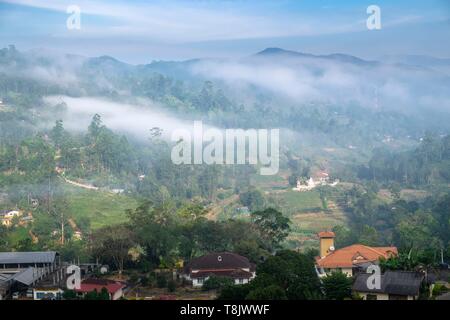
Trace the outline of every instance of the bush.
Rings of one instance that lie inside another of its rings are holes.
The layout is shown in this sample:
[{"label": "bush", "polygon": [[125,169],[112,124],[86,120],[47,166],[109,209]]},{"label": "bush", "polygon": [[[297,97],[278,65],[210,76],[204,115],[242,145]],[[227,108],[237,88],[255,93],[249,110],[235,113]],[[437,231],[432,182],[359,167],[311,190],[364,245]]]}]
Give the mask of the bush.
[{"label": "bush", "polygon": [[69,300],[74,300],[78,299],[78,298],[75,291],[73,290],[66,290],[65,292],[64,290],[62,297],[64,298],[62,299]]},{"label": "bush", "polygon": [[136,272],[132,272],[134,273],[131,273],[129,277],[129,281],[133,284],[136,284],[139,280],[139,276]]},{"label": "bush", "polygon": [[169,292],[174,292],[176,289],[176,282],[174,280],[170,280],[169,282],[168,280],[167,287]]},{"label": "bush", "polygon": [[229,286],[234,284],[233,280],[230,278],[217,276],[211,275],[204,283],[202,289],[206,291],[211,290],[219,290],[226,286]]},{"label": "bush", "polygon": [[247,295],[246,300],[286,300],[287,298],[285,291],[280,287],[276,285],[270,285],[270,286],[263,288],[257,288],[253,290]]},{"label": "bush", "polygon": [[165,275],[161,274],[159,274],[158,276],[157,274],[156,281],[158,288],[163,288],[167,287],[167,279]]},{"label": "bush", "polygon": [[434,296],[438,296],[442,294],[447,292],[448,290],[444,285],[440,284],[435,284],[432,291],[432,295]]},{"label": "bush", "polygon": [[145,287],[147,287],[151,284],[151,280],[150,279],[147,275],[143,275],[141,279],[141,285]]},{"label": "bush", "polygon": [[218,300],[245,300],[246,296],[249,294],[250,290],[250,286],[249,284],[245,284],[243,285],[232,285],[223,287],[218,298]]}]

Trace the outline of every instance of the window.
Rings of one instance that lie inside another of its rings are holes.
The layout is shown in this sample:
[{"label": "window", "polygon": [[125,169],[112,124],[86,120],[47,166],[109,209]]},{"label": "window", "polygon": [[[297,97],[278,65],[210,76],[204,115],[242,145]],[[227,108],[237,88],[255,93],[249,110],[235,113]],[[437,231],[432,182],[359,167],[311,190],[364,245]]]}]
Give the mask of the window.
[{"label": "window", "polygon": [[199,283],[197,284],[203,284],[204,282],[204,278],[198,278],[197,282]]},{"label": "window", "polygon": [[239,284],[243,284],[244,283],[244,279],[239,279]]}]

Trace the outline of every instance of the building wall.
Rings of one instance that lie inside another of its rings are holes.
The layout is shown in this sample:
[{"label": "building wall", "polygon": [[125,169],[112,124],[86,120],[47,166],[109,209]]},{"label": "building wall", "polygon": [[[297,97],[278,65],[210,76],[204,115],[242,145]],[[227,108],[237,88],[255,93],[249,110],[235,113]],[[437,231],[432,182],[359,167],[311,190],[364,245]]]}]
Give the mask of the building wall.
[{"label": "building wall", "polygon": [[316,267],[318,271],[318,275],[320,278],[324,277],[333,272],[341,272],[345,274],[349,277],[351,277],[353,276],[353,272],[352,268],[339,268],[329,269],[325,270],[324,268]]},{"label": "building wall", "polygon": [[[206,277],[205,279],[204,277],[202,282],[201,280],[202,278],[196,278],[192,279],[192,284],[194,288],[200,288],[202,287],[204,283],[209,277]],[[245,284],[250,283],[248,282],[252,279],[241,279],[242,281],[241,283],[240,279],[234,279],[234,284],[236,285]]]},{"label": "building wall", "polygon": [[[389,300],[389,294],[381,293],[377,293],[376,296],[377,296],[377,300]],[[370,293],[358,292],[354,292],[357,294],[361,297],[362,297],[363,300],[367,300],[367,295],[369,294],[370,296]],[[411,296],[407,296],[406,299],[409,300],[413,300],[417,299],[417,297]]]},{"label": "building wall", "polygon": [[194,288],[199,288],[203,286],[204,281],[206,281],[209,277],[205,278],[196,278],[192,279],[192,284]]},{"label": "building wall", "polygon": [[353,272],[352,268],[342,268],[341,271],[349,277],[352,277],[353,276]]},{"label": "building wall", "polygon": [[234,281],[235,285],[246,284],[250,281],[247,279],[234,279]]},{"label": "building wall", "polygon": [[[377,300],[389,300],[389,298],[388,294],[381,293],[377,293],[376,296],[377,296]],[[356,292],[363,300],[367,300],[367,293],[361,292]],[[370,296],[370,293],[369,294]]]},{"label": "building wall", "polygon": [[33,300],[41,300],[44,295],[50,294],[54,295],[56,299],[60,299],[62,296],[63,291],[61,290],[33,290]]},{"label": "building wall", "polygon": [[328,255],[330,253],[329,248],[332,246],[334,246],[334,238],[321,238],[320,241],[320,257],[324,257]]}]

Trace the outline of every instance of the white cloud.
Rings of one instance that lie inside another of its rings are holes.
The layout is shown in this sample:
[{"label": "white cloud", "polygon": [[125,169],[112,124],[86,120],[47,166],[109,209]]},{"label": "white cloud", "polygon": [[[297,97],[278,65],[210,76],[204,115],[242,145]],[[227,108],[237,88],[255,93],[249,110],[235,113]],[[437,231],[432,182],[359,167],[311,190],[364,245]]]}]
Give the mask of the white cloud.
[{"label": "white cloud", "polygon": [[[161,111],[161,106],[149,100],[142,100],[140,105],[113,102],[103,98],[91,97],[87,97],[77,98],[65,96],[49,96],[44,99],[50,105],[57,105],[63,102],[67,105],[67,110],[65,110],[63,119],[65,128],[71,131],[80,132],[84,132],[95,114],[99,114],[102,118],[103,123],[109,128],[115,131],[130,135],[142,141],[147,141],[150,137],[150,128],[157,127],[161,129],[163,138],[169,140],[174,130],[183,129],[191,132],[193,129],[193,121],[183,120],[180,118]],[[205,125],[205,129],[212,127]]]},{"label": "white cloud", "polygon": [[141,37],[168,42],[193,42],[217,40],[229,40],[253,38],[264,38],[298,36],[309,36],[325,34],[331,34],[363,30],[365,24],[357,19],[350,19],[344,22],[340,19],[333,19],[333,15],[329,15],[324,19],[318,19],[302,12],[292,12],[288,15],[274,12],[255,9],[247,10],[241,6],[228,3],[214,2],[214,5],[192,1],[179,1],[165,2],[159,1],[148,3],[127,3],[78,0],[79,1],[58,0],[6,0],[7,2],[66,13],[66,9],[70,5],[75,4],[80,7],[82,14],[86,14],[110,18],[113,20],[107,25],[89,25],[82,20],[82,27],[81,32],[83,36],[96,37],[113,37],[120,36]]}]

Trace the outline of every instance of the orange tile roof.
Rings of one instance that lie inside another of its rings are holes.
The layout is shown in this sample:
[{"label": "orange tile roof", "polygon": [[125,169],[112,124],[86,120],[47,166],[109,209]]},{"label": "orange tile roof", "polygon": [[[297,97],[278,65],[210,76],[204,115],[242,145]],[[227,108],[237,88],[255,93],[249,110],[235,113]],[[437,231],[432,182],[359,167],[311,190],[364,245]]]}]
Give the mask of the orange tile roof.
[{"label": "orange tile roof", "polygon": [[335,237],[335,233],[331,231],[323,231],[318,233],[319,238],[333,238]]},{"label": "orange tile roof", "polygon": [[371,247],[359,244],[355,244],[350,246],[339,249],[333,252],[322,258],[318,257],[316,259],[316,263],[319,267],[328,268],[348,268],[354,266],[355,264],[359,264],[367,262],[373,262],[378,260],[382,257],[384,258],[388,258],[393,255],[397,255],[398,251],[396,247]]}]

